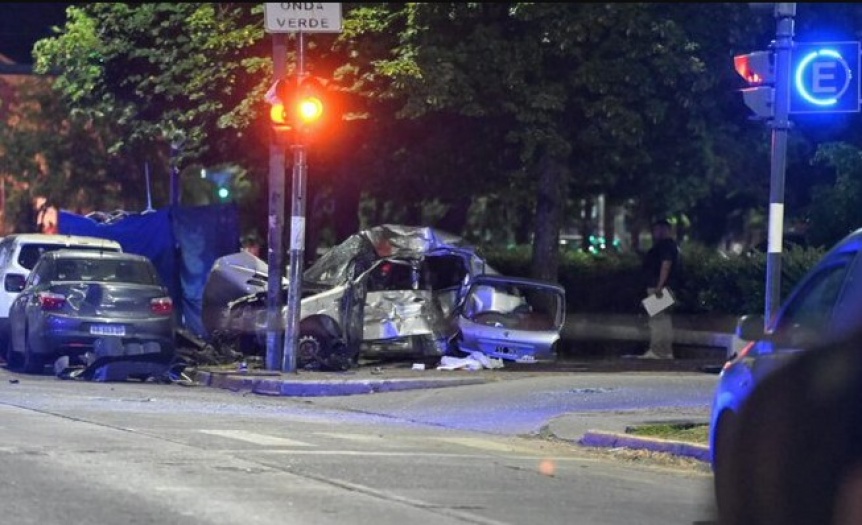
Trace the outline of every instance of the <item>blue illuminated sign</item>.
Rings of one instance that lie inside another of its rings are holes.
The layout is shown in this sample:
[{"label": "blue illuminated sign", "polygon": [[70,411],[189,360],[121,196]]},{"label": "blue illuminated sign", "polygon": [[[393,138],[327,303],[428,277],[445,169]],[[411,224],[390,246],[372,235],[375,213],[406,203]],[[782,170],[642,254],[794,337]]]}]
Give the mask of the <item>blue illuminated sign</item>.
[{"label": "blue illuminated sign", "polygon": [[791,81],[790,114],[811,113],[860,112],[860,42],[827,42],[825,43],[795,43],[791,53]]}]

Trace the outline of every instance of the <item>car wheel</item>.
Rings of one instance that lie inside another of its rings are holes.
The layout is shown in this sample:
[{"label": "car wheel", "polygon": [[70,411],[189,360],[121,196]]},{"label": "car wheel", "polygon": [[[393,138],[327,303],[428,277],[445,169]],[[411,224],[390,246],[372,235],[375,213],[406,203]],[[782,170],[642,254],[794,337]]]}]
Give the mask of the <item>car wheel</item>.
[{"label": "car wheel", "polygon": [[731,467],[733,462],[732,451],[734,436],[737,424],[737,416],[728,410],[718,419],[714,444],[715,450],[713,454],[714,458],[713,473],[715,500],[719,516],[723,516],[727,511],[727,499],[733,495],[729,492],[735,482],[732,478]]},{"label": "car wheel", "polygon": [[11,351],[11,343],[8,335],[0,335],[0,355],[8,365],[11,360],[12,349]]},{"label": "car wheel", "polygon": [[297,348],[297,368],[316,368],[328,370],[347,370],[355,361],[355,356],[351,355],[348,347],[338,333],[337,325],[332,319],[325,316],[313,316],[303,320],[300,324],[300,330]]},{"label": "car wheel", "polygon": [[34,352],[31,347],[28,334],[28,326],[24,328],[23,344],[24,348],[21,368],[24,373],[33,374],[40,374],[44,371],[45,363],[44,357]]},{"label": "car wheel", "polygon": [[19,353],[14,350],[12,342],[10,341],[6,349],[6,355],[5,357],[8,369],[13,370],[20,370],[23,364],[23,356]]}]

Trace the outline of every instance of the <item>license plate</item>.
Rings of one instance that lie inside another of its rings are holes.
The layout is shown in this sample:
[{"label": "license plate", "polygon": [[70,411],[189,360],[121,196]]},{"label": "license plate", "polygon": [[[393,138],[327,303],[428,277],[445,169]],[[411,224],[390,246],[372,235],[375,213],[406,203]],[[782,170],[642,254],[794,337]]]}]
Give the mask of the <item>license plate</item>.
[{"label": "license plate", "polygon": [[90,326],[90,332],[92,335],[113,336],[125,336],[125,326],[121,325],[109,325],[98,324]]}]

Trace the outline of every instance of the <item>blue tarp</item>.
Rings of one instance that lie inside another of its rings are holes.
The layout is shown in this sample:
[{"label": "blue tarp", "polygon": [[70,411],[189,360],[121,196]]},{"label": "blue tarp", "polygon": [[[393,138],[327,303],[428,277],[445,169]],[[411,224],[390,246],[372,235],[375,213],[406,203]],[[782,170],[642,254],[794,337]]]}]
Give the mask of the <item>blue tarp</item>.
[{"label": "blue tarp", "polygon": [[129,214],[111,222],[100,221],[64,210],[60,211],[58,223],[59,234],[82,235],[115,240],[120,243],[124,251],[146,256],[153,262],[180,313],[179,319],[184,327],[200,337],[205,334],[201,319],[203,290],[210,270],[217,258],[240,251],[240,236],[237,209],[235,203],[193,207],[172,207],[141,214]]}]

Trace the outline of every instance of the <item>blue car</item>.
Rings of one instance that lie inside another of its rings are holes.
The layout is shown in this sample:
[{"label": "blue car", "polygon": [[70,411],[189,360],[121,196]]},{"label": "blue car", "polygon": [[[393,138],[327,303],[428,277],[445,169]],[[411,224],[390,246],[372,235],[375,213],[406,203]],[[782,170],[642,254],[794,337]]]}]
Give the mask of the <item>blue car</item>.
[{"label": "blue car", "polygon": [[721,371],[711,410],[710,440],[711,462],[715,480],[716,501],[720,508],[728,461],[726,457],[728,440],[736,430],[740,409],[755,387],[768,375],[804,349],[840,339],[859,329],[862,324],[862,259],[859,254],[862,249],[862,228],[846,237],[831,249],[801,280],[788,297],[767,329],[762,315],[743,316],[738,321],[736,334],[745,344],[739,351],[731,355]]}]

